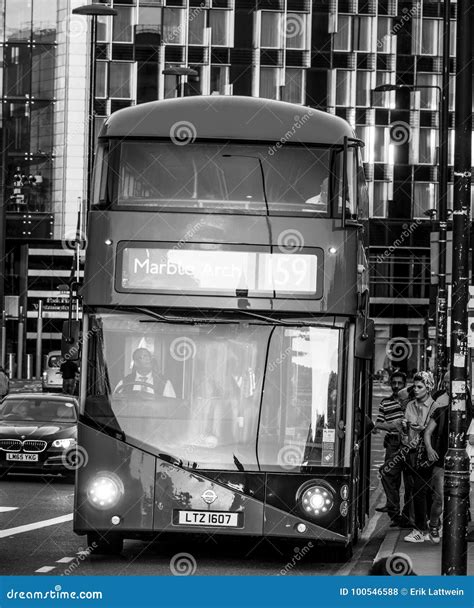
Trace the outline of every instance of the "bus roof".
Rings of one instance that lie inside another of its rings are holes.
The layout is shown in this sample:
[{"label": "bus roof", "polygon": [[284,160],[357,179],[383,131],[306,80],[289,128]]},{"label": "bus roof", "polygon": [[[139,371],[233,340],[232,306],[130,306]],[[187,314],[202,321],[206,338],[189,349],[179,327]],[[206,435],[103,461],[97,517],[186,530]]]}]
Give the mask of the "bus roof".
[{"label": "bus roof", "polygon": [[306,106],[253,97],[239,96],[197,96],[166,100],[155,101],[120,110],[111,115],[102,129],[101,137],[170,137],[173,132],[178,136],[194,139],[232,139],[300,143],[342,144],[344,136],[353,137],[354,133],[349,124],[341,118]]}]

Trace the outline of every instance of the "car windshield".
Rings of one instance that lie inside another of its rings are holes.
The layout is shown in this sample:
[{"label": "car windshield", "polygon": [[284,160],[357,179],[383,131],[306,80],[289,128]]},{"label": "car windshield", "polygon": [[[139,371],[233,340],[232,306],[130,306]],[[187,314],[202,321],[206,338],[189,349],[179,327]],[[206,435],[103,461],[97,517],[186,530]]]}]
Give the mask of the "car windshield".
[{"label": "car windshield", "polygon": [[19,398],[5,400],[0,409],[0,420],[7,421],[61,422],[77,422],[76,413],[73,401],[62,401],[37,398],[28,399],[19,397]]},{"label": "car windshield", "polygon": [[51,368],[58,368],[60,367],[61,359],[61,355],[57,354],[59,355],[51,355],[49,358],[48,363],[48,367]]},{"label": "car windshield", "polygon": [[340,418],[341,387],[340,360],[341,329],[329,327],[303,327],[237,322],[186,325],[160,322],[144,314],[127,314],[98,314],[90,317],[88,383],[85,413],[98,424],[123,433],[126,440],[146,446],[185,462],[193,468],[209,468],[229,470],[277,470],[310,466],[334,466],[342,455],[336,432],[337,422]]},{"label": "car windshield", "polygon": [[116,202],[119,206],[144,206],[182,208],[199,208],[217,211],[225,210],[253,213],[266,213],[267,204],[269,212],[314,213],[325,216],[328,211],[328,192],[331,152],[326,148],[306,146],[281,146],[275,149],[268,145],[245,145],[225,142],[221,143],[198,143],[186,146],[177,146],[172,143],[157,142],[129,141],[121,144],[118,174],[118,191]]}]

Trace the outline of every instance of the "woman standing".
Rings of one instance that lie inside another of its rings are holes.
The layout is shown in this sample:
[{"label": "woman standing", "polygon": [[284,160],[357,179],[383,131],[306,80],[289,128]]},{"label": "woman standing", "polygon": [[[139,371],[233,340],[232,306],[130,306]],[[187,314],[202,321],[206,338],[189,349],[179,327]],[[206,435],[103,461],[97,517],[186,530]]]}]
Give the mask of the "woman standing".
[{"label": "woman standing", "polygon": [[435,403],[430,394],[434,387],[434,380],[431,372],[418,372],[414,377],[413,389],[415,398],[408,402],[405,413],[407,428],[406,444],[409,449],[406,461],[407,472],[412,481],[415,528],[403,539],[407,542],[416,543],[422,543],[429,538],[427,520],[429,509],[428,501],[430,492],[431,466],[418,467],[417,462],[417,445],[423,441],[423,434],[429,421]]}]

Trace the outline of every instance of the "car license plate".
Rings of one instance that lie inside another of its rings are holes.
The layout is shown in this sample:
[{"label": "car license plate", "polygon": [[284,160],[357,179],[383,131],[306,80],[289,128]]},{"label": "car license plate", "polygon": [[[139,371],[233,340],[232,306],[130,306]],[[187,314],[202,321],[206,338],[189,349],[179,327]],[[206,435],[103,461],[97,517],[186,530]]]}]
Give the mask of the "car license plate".
[{"label": "car license plate", "polygon": [[212,511],[178,511],[178,524],[185,525],[209,526],[220,527],[238,527],[238,513],[232,513]]},{"label": "car license plate", "polygon": [[7,453],[6,456],[6,460],[9,461],[18,461],[25,462],[25,461],[32,462],[30,461],[37,462],[38,460],[38,454],[33,454],[11,453]]}]

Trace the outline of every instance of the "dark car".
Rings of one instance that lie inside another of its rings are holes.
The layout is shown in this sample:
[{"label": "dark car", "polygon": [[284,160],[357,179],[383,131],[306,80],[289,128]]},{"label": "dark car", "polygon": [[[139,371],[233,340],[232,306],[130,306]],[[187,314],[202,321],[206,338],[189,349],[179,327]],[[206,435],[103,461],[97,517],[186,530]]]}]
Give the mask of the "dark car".
[{"label": "dark car", "polygon": [[60,473],[73,477],[77,433],[78,402],[74,397],[66,395],[35,393],[9,395],[0,403],[0,478],[10,473],[39,473],[43,474]]}]

